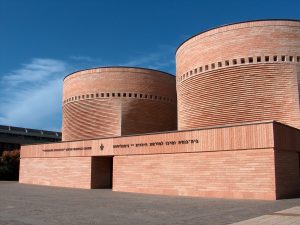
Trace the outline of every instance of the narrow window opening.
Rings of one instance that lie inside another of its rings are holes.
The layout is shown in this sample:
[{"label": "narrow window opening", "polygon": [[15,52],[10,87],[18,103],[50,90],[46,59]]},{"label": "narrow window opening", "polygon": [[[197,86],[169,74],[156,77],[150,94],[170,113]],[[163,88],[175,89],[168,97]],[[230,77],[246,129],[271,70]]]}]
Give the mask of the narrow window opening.
[{"label": "narrow window opening", "polygon": [[133,94],[129,93],[129,97],[132,97],[132,95]]},{"label": "narrow window opening", "polygon": [[241,58],[241,64],[245,64],[245,59],[243,58]]},{"label": "narrow window opening", "polygon": [[286,61],[286,57],[285,56],[281,56],[281,61]]},{"label": "narrow window opening", "polygon": [[233,65],[236,65],[237,64],[237,60],[235,59],[233,59]]},{"label": "narrow window opening", "polygon": [[248,57],[249,63],[253,63],[253,57],[249,57],[249,59]]},{"label": "narrow window opening", "polygon": [[137,98],[137,94],[134,94],[134,97]]},{"label": "narrow window opening", "polygon": [[80,100],[81,96],[78,96],[78,100]]},{"label": "narrow window opening", "polygon": [[75,96],[75,100],[77,100],[77,96]]},{"label": "narrow window opening", "polygon": [[257,58],[257,62],[261,62],[261,57],[259,55]]},{"label": "narrow window opening", "polygon": [[297,62],[300,62],[300,56],[297,56]]},{"label": "narrow window opening", "polygon": [[143,94],[140,94],[140,98],[144,97],[143,96]]},{"label": "narrow window opening", "polygon": [[111,95],[108,93],[105,95],[108,97]]},{"label": "narrow window opening", "polygon": [[197,69],[198,68],[194,69],[194,73],[196,74],[197,73]]},{"label": "narrow window opening", "polygon": [[99,95],[100,94],[96,93],[96,97],[99,97]]},{"label": "narrow window opening", "polygon": [[289,56],[289,61],[292,62],[294,61],[294,57],[293,56]]},{"label": "narrow window opening", "polygon": [[[194,74],[193,73],[192,69],[190,72],[190,75]],[[188,74],[187,73],[187,75],[188,75]]]},{"label": "narrow window opening", "polygon": [[104,93],[101,93],[101,97],[104,97]]},{"label": "narrow window opening", "polygon": [[218,62],[218,67],[222,67],[222,62]]},{"label": "narrow window opening", "polygon": [[150,99],[152,99],[152,95],[150,95]]},{"label": "narrow window opening", "polygon": [[149,95],[145,94],[145,98],[149,97],[147,96]]},{"label": "narrow window opening", "polygon": [[213,62],[211,65],[211,69],[215,69],[215,64]]},{"label": "narrow window opening", "polygon": [[86,98],[84,97],[86,96],[82,95],[82,99]]},{"label": "narrow window opening", "polygon": [[86,98],[89,98],[89,94],[88,95],[87,93]]},{"label": "narrow window opening", "polygon": [[205,70],[208,70],[208,65],[205,65]]},{"label": "narrow window opening", "polygon": [[157,99],[157,96],[155,96],[155,99]]},{"label": "narrow window opening", "polygon": [[118,97],[121,97],[121,93],[118,93]]},{"label": "narrow window opening", "polygon": [[278,57],[277,56],[273,56],[273,61],[275,61],[275,63],[278,59]]},{"label": "narrow window opening", "polygon": [[269,56],[265,56],[265,61],[268,62],[269,62],[270,58],[269,60]]},{"label": "narrow window opening", "polygon": [[126,93],[123,93],[123,97],[126,97]]},{"label": "narrow window opening", "polygon": [[225,66],[229,66],[229,61],[227,59],[225,62]]},{"label": "narrow window opening", "polygon": [[115,97],[115,93],[112,93],[112,97]]},{"label": "narrow window opening", "polygon": [[203,70],[201,66],[199,69],[199,72],[203,72],[201,71]]},{"label": "narrow window opening", "polygon": [[91,94],[91,98],[94,98],[94,94]]}]

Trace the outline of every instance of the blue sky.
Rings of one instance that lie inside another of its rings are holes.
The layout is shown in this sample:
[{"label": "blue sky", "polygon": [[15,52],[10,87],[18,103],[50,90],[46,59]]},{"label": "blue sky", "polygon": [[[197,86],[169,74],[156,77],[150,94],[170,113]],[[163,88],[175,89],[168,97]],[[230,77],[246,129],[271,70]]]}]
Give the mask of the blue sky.
[{"label": "blue sky", "polygon": [[161,0],[104,0],[0,0],[0,124],[40,129],[61,130],[61,104],[62,80],[64,76],[73,71],[90,67],[116,65],[147,67],[161,70],[175,74],[175,50],[187,38],[202,31],[221,25],[248,20],[276,18],[300,19],[300,1],[255,0],[247,1],[199,1],[187,0],[183,1]]}]

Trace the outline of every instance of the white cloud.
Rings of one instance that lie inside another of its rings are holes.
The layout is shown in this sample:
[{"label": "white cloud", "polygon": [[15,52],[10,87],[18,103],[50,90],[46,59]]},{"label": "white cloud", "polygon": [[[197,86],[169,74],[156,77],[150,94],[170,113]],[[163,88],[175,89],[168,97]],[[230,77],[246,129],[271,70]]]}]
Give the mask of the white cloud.
[{"label": "white cloud", "polygon": [[31,63],[22,65],[22,68],[18,69],[7,74],[2,78],[2,81],[7,83],[9,86],[13,87],[23,84],[21,83],[41,82],[46,80],[49,79],[49,76],[55,76],[60,74],[61,72],[66,70],[66,64],[63,62],[58,60],[50,59],[33,59]]},{"label": "white cloud", "polygon": [[[39,58],[35,58],[29,63],[21,65],[19,68],[1,76],[0,77],[0,124],[5,125],[25,127],[38,129],[53,130],[59,131],[61,129],[62,111],[62,87],[63,79],[66,75],[75,70],[103,64],[100,59],[93,58],[86,56],[74,56],[69,58],[69,62],[55,59]],[[160,46],[157,51],[146,54],[139,53],[132,57],[127,62],[121,63],[114,63],[115,65],[145,67],[173,72],[175,67],[174,58],[174,48],[170,46]]]},{"label": "white cloud", "polygon": [[30,63],[22,65],[22,67],[3,76],[0,81],[0,85],[5,88],[1,88],[1,99],[0,124],[33,128],[51,130],[61,130],[61,104],[62,82],[63,77],[68,73],[67,64],[63,61],[51,59],[33,59]]}]

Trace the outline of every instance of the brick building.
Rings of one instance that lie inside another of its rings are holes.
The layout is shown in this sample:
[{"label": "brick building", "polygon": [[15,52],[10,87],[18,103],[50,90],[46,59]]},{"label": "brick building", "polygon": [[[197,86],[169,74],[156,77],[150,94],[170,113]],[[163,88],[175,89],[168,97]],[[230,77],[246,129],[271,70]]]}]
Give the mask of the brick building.
[{"label": "brick building", "polygon": [[224,26],[200,33],[192,37],[179,46],[176,53],[176,78],[159,71],[140,68],[118,67],[95,68],[74,73],[65,78],[63,96],[63,141],[58,143],[22,146],[21,155],[20,182],[33,184],[80,188],[111,188],[116,191],[192,196],[251,199],[278,199],[300,194],[300,119],[299,104],[300,58],[300,20],[265,20],[239,23]]}]

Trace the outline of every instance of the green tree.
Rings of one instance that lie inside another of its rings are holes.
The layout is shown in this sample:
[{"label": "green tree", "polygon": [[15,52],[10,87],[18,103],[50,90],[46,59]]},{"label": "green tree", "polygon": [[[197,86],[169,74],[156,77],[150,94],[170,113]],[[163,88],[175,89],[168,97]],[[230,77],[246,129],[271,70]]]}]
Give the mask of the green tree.
[{"label": "green tree", "polygon": [[18,180],[19,176],[19,169],[20,155],[20,151],[18,150],[14,150],[12,151],[3,151],[2,155],[0,159],[0,180]]}]

